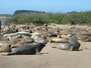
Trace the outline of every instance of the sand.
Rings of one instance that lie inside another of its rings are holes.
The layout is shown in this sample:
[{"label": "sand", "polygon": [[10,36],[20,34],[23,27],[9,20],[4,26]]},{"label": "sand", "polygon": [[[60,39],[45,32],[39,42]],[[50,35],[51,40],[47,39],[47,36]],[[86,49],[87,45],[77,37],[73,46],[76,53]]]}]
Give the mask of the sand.
[{"label": "sand", "polygon": [[[0,68],[91,68],[91,42],[84,42],[80,41],[81,45],[80,50],[82,51],[67,51],[54,48],[51,48],[57,45],[59,43],[48,43],[45,48],[41,51],[41,54],[37,55],[20,55],[4,56],[0,56]],[[69,26],[67,26],[62,25],[58,27],[64,27],[62,28],[67,27]],[[84,28],[86,27],[86,28],[89,26],[79,26]]]},{"label": "sand", "polygon": [[57,43],[48,43],[46,47],[42,50],[40,55],[20,55],[4,56],[0,56],[0,68],[91,68],[91,42],[84,42],[80,41],[81,45],[80,49],[82,50],[80,51],[66,51],[54,48],[51,48],[57,45]]}]

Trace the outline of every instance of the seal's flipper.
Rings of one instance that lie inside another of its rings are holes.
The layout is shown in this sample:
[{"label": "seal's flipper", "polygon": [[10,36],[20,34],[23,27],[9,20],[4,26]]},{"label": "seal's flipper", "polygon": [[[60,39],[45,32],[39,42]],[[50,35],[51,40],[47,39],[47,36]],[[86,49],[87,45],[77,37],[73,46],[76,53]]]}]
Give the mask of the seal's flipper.
[{"label": "seal's flipper", "polygon": [[8,53],[0,53],[0,55],[4,56],[8,56]]},{"label": "seal's flipper", "polygon": [[36,48],[36,54],[39,54],[39,50],[40,49]]}]

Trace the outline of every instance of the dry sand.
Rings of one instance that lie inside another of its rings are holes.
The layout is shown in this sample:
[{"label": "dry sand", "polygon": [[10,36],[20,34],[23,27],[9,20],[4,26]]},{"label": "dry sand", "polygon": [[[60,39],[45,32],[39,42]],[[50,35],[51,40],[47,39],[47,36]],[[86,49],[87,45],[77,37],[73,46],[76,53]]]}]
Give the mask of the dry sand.
[{"label": "dry sand", "polygon": [[[43,54],[37,55],[20,55],[4,56],[0,56],[0,68],[91,68],[91,42],[84,42],[80,41],[81,45],[80,49],[83,51],[67,51],[61,50],[54,48],[51,47],[58,45],[56,44],[58,43],[48,43],[46,47],[40,52]],[[67,27],[66,25],[64,26],[58,26],[61,27]],[[82,26],[84,29],[85,27],[84,25],[84,27]]]},{"label": "dry sand", "polygon": [[55,48],[51,48],[56,45],[58,44],[55,43],[48,43],[46,47],[40,52],[43,54],[37,55],[20,55],[4,56],[0,56],[0,68],[91,68],[91,42],[81,42],[80,40],[81,46],[80,50],[81,49],[83,50],[81,51],[68,51],[60,50]]}]

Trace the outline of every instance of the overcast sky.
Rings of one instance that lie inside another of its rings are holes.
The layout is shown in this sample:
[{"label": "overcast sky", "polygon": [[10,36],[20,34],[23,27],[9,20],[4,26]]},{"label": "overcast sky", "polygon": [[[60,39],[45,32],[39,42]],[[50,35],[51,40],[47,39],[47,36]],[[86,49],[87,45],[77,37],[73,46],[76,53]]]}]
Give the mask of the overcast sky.
[{"label": "overcast sky", "polygon": [[0,0],[0,14],[13,14],[15,10],[35,10],[39,11],[54,12],[62,12],[77,11],[90,11],[91,9],[91,0]]}]

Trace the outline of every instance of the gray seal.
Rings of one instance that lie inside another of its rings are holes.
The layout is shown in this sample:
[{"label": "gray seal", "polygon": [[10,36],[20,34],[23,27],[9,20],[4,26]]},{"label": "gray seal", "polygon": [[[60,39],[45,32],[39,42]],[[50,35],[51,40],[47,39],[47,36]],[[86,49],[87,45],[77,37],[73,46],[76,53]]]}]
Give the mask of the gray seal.
[{"label": "gray seal", "polygon": [[40,42],[34,45],[23,45],[18,48],[14,51],[6,53],[3,53],[3,55],[15,55],[28,54],[39,54],[40,51],[45,47],[47,42],[43,40],[40,41]]},{"label": "gray seal", "polygon": [[78,50],[79,50],[81,44],[79,42],[77,38],[73,37],[71,38],[69,38],[70,45],[71,43],[73,46],[73,50],[72,48],[73,51]]},{"label": "gray seal", "polygon": [[69,43],[64,44],[60,44],[56,46],[56,48],[64,50],[65,50],[78,51],[80,47],[80,44],[77,38],[73,37],[71,36],[73,35],[68,35],[70,36],[69,41]]},{"label": "gray seal", "polygon": [[73,45],[71,44],[60,44],[55,47],[62,50],[68,50],[72,51],[73,49]]}]

